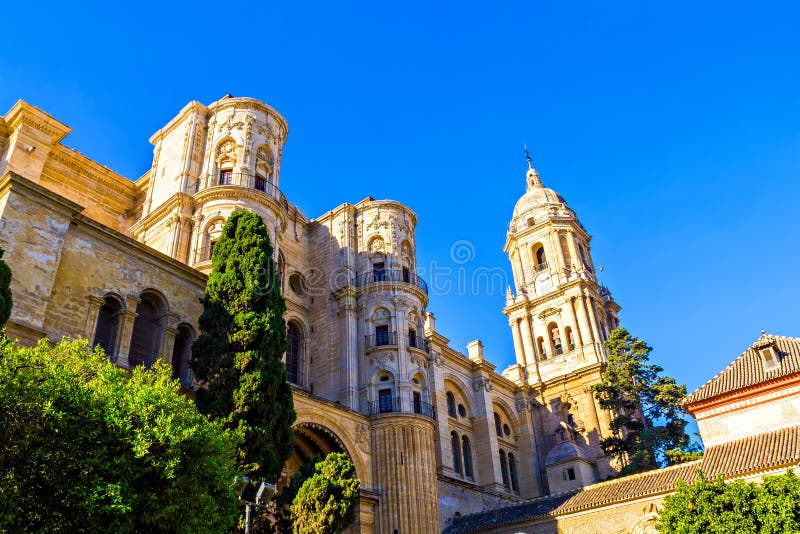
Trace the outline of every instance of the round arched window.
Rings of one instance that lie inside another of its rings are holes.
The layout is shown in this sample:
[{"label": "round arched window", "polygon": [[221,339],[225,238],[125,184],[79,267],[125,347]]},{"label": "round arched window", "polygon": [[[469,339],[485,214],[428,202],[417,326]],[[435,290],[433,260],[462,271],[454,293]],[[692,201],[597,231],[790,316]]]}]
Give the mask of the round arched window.
[{"label": "round arched window", "polygon": [[510,436],[510,428],[508,424],[504,424],[503,427],[503,432],[505,436]]},{"label": "round arched window", "polygon": [[463,404],[459,404],[458,407],[458,412],[461,417],[466,417],[467,413],[467,412]]}]

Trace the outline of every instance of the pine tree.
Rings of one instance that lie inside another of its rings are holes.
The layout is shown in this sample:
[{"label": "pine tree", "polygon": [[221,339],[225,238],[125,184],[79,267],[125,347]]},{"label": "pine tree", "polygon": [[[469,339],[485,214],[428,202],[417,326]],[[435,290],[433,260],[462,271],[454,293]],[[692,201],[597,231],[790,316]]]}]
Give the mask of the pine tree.
[{"label": "pine tree", "polygon": [[593,389],[601,407],[612,412],[611,430],[615,434],[602,440],[601,445],[605,453],[627,464],[622,470],[623,474],[635,473],[664,465],[699,458],[699,446],[691,442],[685,431],[687,423],[686,412],[679,403],[686,395],[686,387],[677,383],[673,378],[660,375],[664,369],[649,362],[649,356],[652,349],[644,341],[632,336],[622,327],[612,332],[605,344],[608,356],[601,383],[594,385]]},{"label": "pine tree", "polygon": [[212,272],[209,277],[203,302],[204,310],[199,320],[201,334],[192,347],[192,370],[202,386],[195,397],[200,410],[224,421],[227,428],[242,430],[246,441],[239,453],[239,465],[253,477],[273,481],[277,479],[285,462],[293,452],[292,425],[295,419],[292,394],[282,357],[287,347],[284,300],[281,295],[271,245],[265,224],[258,214],[236,210],[230,216],[214,249],[212,260]]},{"label": "pine tree", "polygon": [[0,246],[0,329],[1,331],[10,316],[12,307],[12,297],[10,287],[11,278],[12,274],[10,269],[2,258],[4,251]]}]

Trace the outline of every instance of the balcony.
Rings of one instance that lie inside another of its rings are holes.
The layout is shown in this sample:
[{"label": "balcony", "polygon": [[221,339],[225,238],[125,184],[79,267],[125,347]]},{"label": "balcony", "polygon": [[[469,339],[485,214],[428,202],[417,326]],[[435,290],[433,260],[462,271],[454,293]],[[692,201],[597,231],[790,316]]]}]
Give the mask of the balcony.
[{"label": "balcony", "polygon": [[547,261],[543,261],[537,265],[533,267],[536,272],[540,272],[548,269],[548,265]]},{"label": "balcony", "polygon": [[253,189],[260,191],[275,199],[279,205],[288,210],[288,201],[285,196],[276,185],[257,176],[248,173],[236,172],[223,172],[215,174],[205,174],[198,180],[195,192],[199,192],[208,188],[220,186],[228,186],[241,187]]},{"label": "balcony", "polygon": [[399,282],[413,285],[421,289],[427,296],[428,290],[426,282],[416,274],[404,269],[385,269],[381,270],[375,270],[363,273],[356,278],[356,287],[362,287],[373,283],[392,282]]},{"label": "balcony", "polygon": [[384,346],[397,346],[397,332],[382,332],[374,335],[365,335],[365,348],[368,349]]},{"label": "balcony", "polygon": [[416,414],[435,419],[435,412],[434,408],[430,403],[419,401],[412,401],[410,406],[404,406],[401,397],[385,397],[380,400],[369,402],[368,411],[371,416],[390,413],[397,413]]},{"label": "balcony", "polygon": [[408,344],[410,348],[420,349],[426,353],[430,352],[428,340],[423,337],[418,335],[413,335],[409,334]]}]

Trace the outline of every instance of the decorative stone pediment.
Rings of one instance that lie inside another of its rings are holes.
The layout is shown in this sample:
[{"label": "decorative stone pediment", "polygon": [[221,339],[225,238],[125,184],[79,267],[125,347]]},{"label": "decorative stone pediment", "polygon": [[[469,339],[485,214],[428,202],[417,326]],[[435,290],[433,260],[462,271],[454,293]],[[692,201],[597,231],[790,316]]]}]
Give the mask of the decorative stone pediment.
[{"label": "decorative stone pediment", "polygon": [[561,313],[561,309],[559,308],[548,308],[538,314],[538,318],[543,319],[550,316],[556,315]]}]

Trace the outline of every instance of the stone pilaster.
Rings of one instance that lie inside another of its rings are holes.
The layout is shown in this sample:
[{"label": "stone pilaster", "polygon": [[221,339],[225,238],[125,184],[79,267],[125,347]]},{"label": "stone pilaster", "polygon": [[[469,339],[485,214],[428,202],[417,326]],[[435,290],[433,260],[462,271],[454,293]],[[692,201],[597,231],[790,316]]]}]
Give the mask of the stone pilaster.
[{"label": "stone pilaster", "polygon": [[96,331],[99,312],[104,303],[104,299],[93,295],[87,297],[88,304],[87,309],[87,315],[83,334],[86,339],[88,339],[89,343],[94,343],[94,335]]}]

